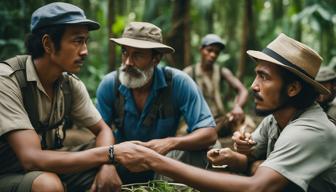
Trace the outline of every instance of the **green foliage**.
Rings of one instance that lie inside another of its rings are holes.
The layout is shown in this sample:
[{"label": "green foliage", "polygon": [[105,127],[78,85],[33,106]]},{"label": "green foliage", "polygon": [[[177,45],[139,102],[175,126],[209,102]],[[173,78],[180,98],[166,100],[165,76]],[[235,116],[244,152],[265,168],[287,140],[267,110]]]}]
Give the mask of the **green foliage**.
[{"label": "green foliage", "polygon": [[[253,20],[255,27],[255,35],[249,39],[249,48],[259,50],[264,47],[281,32],[285,33],[307,44],[319,52],[324,57],[324,64],[336,65],[331,60],[336,56],[335,38],[336,8],[334,0],[253,0]],[[65,2],[73,3],[84,9],[88,18],[98,21],[101,25],[101,29],[90,33],[89,56],[79,75],[86,85],[91,96],[95,98],[95,91],[102,77],[109,72],[109,54],[108,50],[109,34],[113,33],[118,38],[129,21],[145,21],[153,23],[162,28],[164,39],[168,36],[172,28],[171,20],[174,8],[172,0],[66,0]],[[199,59],[199,45],[202,37],[208,33],[216,33],[225,40],[227,49],[217,58],[220,65],[227,67],[236,73],[241,57],[240,51],[242,46],[243,20],[245,12],[245,7],[247,0],[228,1],[218,0],[191,0],[190,6],[191,46],[191,62],[196,63]],[[25,36],[30,30],[30,19],[32,12],[43,5],[54,1],[51,0],[15,0],[13,1],[0,1],[2,22],[0,26],[0,59],[2,60],[25,52],[24,43]],[[254,79],[253,64],[252,60],[248,60],[245,69],[245,75],[242,80],[248,88]],[[113,12],[116,18],[111,28],[106,27],[109,23],[108,12],[109,1],[113,1],[115,5]],[[116,66],[120,65],[120,49],[117,45],[115,60]]]},{"label": "green foliage", "polygon": [[138,183],[126,185],[123,185],[122,190],[120,191],[125,192],[198,192],[198,190],[196,190],[183,184],[173,183],[169,183],[165,181],[159,180],[154,180],[146,183]]}]

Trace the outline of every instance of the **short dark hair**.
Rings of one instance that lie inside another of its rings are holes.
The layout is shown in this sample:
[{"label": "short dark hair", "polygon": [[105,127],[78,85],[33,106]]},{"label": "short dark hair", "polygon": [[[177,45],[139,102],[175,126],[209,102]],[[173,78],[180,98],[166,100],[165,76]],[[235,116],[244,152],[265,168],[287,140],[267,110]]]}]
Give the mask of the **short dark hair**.
[{"label": "short dark hair", "polygon": [[299,77],[290,71],[284,68],[280,67],[280,74],[283,81],[282,90],[281,90],[284,94],[287,89],[288,85],[297,81],[301,84],[302,88],[300,92],[296,95],[288,99],[288,104],[298,109],[303,109],[308,107],[314,103],[314,102],[317,98],[319,94],[320,93],[316,91],[313,86],[304,81]]},{"label": "short dark hair", "polygon": [[39,58],[43,56],[45,52],[43,47],[42,40],[43,35],[48,34],[50,37],[54,45],[56,52],[60,50],[61,42],[64,33],[66,28],[66,25],[52,25],[54,26],[49,26],[44,28],[38,29],[31,33],[26,36],[25,45],[27,53],[27,54],[31,55],[33,60],[34,59]]}]

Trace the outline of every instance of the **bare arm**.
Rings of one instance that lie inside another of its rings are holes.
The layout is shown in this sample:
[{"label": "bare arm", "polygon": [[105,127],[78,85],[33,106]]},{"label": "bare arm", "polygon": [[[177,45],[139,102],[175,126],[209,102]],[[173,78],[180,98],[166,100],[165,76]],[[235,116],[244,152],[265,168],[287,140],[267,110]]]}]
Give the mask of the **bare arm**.
[{"label": "bare arm", "polygon": [[6,136],[8,142],[17,156],[22,165],[24,169],[29,170],[37,170],[48,171],[58,173],[65,173],[74,172],[87,169],[98,166],[103,164],[108,163],[108,147],[101,147],[79,152],[63,152],[47,150],[42,150],[41,148],[39,136],[37,134],[34,130],[20,130],[9,132]]},{"label": "bare arm", "polygon": [[178,137],[172,137],[160,139],[155,139],[148,142],[136,142],[136,143],[152,149],[161,154],[167,154],[169,151],[174,150],[194,150],[207,149],[212,145],[214,144],[217,138],[217,134],[215,129],[210,127],[206,128],[200,128],[187,135]]},{"label": "bare arm", "polygon": [[242,108],[246,102],[248,97],[248,92],[244,85],[240,82],[240,80],[233,75],[231,71],[225,68],[222,68],[221,74],[224,79],[229,83],[229,85],[235,89],[237,93],[235,104],[236,105],[240,106]]},{"label": "bare arm", "polygon": [[213,172],[197,168],[161,155],[152,150],[127,142],[126,143],[122,143],[115,146],[115,153],[117,161],[125,166],[132,171],[141,171],[147,169],[151,169],[159,173],[172,178],[177,181],[181,182],[203,191],[210,191],[214,192],[217,191],[238,192],[242,191],[249,192],[272,192],[281,191],[289,182],[287,179],[277,172],[269,168],[264,167],[258,168],[256,173],[253,177],[248,177],[229,174],[227,173]]},{"label": "bare arm", "polygon": [[88,128],[92,131],[91,132],[96,136],[96,145],[97,147],[102,146],[107,146],[115,143],[115,140],[112,132],[110,127],[101,119],[94,125]]}]

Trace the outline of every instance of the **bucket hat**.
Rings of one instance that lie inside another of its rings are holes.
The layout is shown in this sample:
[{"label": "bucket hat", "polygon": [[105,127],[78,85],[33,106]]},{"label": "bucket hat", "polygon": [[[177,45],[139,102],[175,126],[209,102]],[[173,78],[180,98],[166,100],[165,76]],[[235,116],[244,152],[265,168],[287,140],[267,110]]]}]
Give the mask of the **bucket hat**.
[{"label": "bucket hat", "polygon": [[328,67],[321,67],[315,79],[316,81],[320,82],[324,82],[329,81],[335,79],[336,79],[336,74],[334,70],[332,68]]},{"label": "bucket hat", "polygon": [[174,49],[173,48],[162,43],[162,36],[161,29],[153,24],[145,22],[132,22],[127,25],[124,30],[121,38],[110,38],[110,40],[120,45],[130,46],[131,47],[145,49],[155,49],[162,53],[173,53]]},{"label": "bucket hat", "polygon": [[68,3],[59,2],[55,2],[46,5],[39,8],[35,11],[33,12],[31,20],[31,31],[33,32],[38,29],[49,26],[53,25],[62,24],[80,24],[87,25],[89,30],[95,30],[100,28],[100,26],[97,22],[87,19],[85,15],[83,10],[76,6]]},{"label": "bucket hat", "polygon": [[208,46],[212,44],[218,44],[221,48],[222,50],[225,49],[225,45],[224,43],[218,35],[214,34],[207,34],[207,35],[203,37],[201,44],[201,47]]},{"label": "bucket hat", "polygon": [[329,94],[329,90],[316,81],[315,78],[317,74],[321,64],[322,60],[323,60],[321,56],[309,47],[281,33],[277,38],[267,45],[267,47],[262,51],[248,50],[247,54],[256,60],[261,60],[266,61],[287,69],[315,88],[319,93],[325,94]]}]

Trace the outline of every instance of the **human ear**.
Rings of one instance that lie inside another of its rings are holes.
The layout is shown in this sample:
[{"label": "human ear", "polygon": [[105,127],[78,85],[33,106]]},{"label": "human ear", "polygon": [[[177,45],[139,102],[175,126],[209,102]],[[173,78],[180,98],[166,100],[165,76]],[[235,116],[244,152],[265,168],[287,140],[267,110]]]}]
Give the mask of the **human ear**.
[{"label": "human ear", "polygon": [[51,40],[49,35],[48,34],[44,34],[42,38],[42,43],[45,53],[50,54],[53,50],[54,46],[52,41]]},{"label": "human ear", "polygon": [[153,61],[154,65],[160,64],[158,63],[160,62],[162,58],[162,54],[157,54],[153,57]]},{"label": "human ear", "polygon": [[301,90],[302,88],[302,84],[298,81],[296,81],[288,85],[287,89],[287,93],[289,97],[293,97],[297,95]]}]

